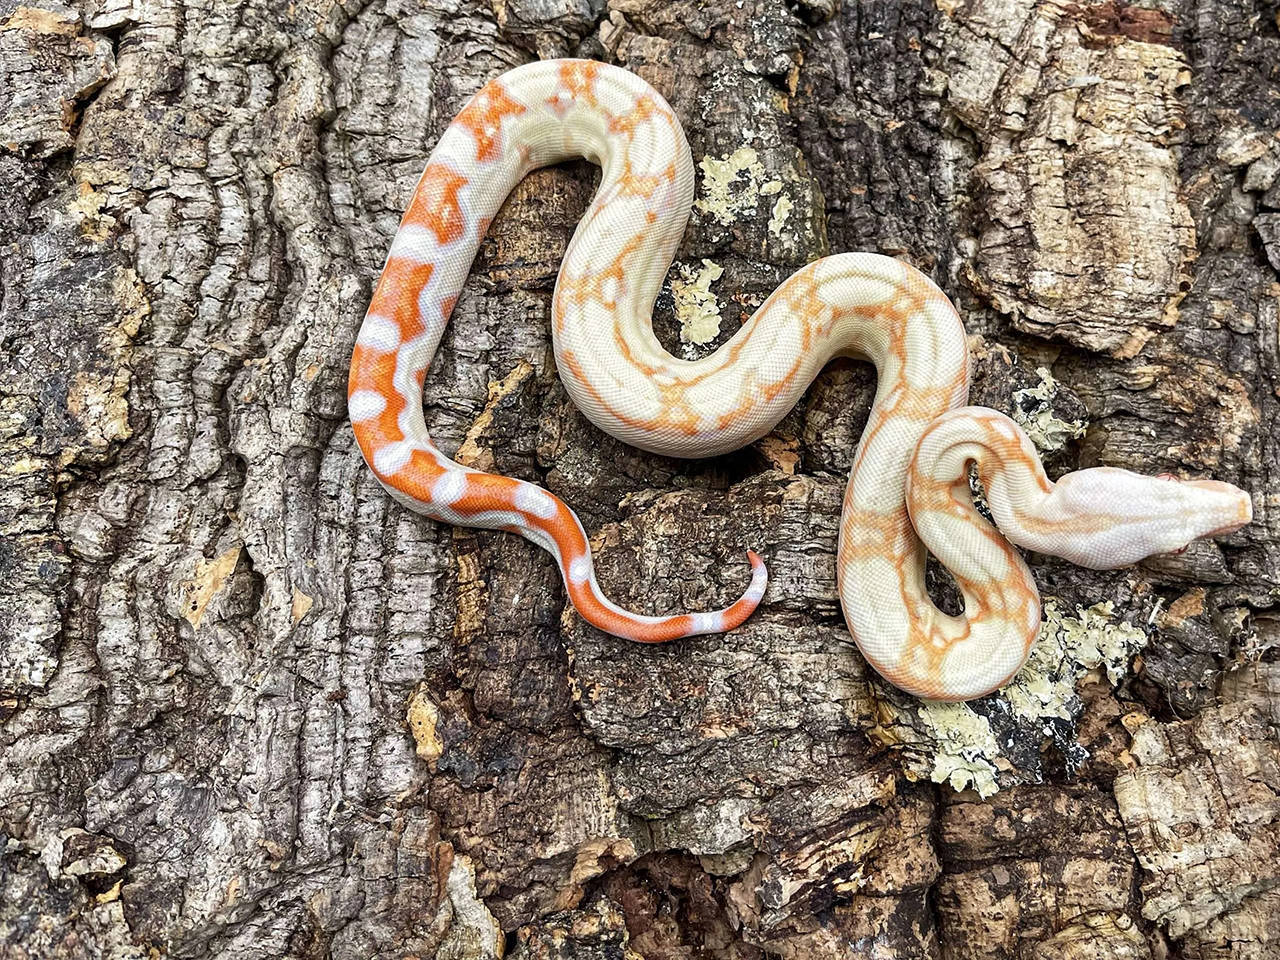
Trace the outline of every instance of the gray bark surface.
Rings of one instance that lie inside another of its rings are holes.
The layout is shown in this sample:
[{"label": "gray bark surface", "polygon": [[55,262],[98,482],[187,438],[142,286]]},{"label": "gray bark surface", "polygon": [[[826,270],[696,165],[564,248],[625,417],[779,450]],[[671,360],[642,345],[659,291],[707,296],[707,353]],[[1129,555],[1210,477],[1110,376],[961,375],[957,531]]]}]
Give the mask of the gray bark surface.
[{"label": "gray bark surface", "polygon": [[[0,956],[18,958],[766,958],[1280,958],[1280,22],[1273,2],[1153,0],[1150,6],[1022,0],[706,0],[387,0],[383,3],[135,0],[0,0],[0,833]],[[535,173],[517,188],[491,229],[426,386],[431,433],[466,463],[545,484],[581,513],[610,597],[642,613],[708,608],[732,600],[746,581],[745,547],[761,550],[773,576],[764,606],[735,633],[646,648],[598,634],[572,612],[549,557],[519,538],[437,525],[390,502],[363,463],[344,414],[348,357],[382,259],[430,147],[467,96],[498,72],[541,55],[601,58],[639,72],[673,102],[699,165],[698,202],[654,325],[674,353],[711,351],[797,266],[835,250],[899,255],[929,273],[958,304],[972,338],[975,401],[1012,413],[1032,430],[1052,473],[1094,464],[1215,476],[1251,491],[1257,519],[1245,531],[1130,570],[1100,573],[1030,557],[1046,603],[1046,627],[1026,675],[970,707],[927,706],[880,683],[850,644],[835,591],[834,550],[842,483],[875,386],[869,366],[833,363],[771,435],[735,455],[690,463],[644,454],[600,433],[575,411],[556,377],[547,328],[554,273],[595,181],[585,162]],[[703,345],[681,339],[690,286],[710,263],[720,333]]]}]

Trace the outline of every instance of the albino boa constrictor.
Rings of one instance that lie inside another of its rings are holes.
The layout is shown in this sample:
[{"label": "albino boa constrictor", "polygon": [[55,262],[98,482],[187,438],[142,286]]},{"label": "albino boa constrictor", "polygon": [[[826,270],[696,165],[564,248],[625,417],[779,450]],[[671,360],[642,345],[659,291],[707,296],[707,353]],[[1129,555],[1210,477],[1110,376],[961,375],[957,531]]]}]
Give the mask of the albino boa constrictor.
[{"label": "albino boa constrictor", "polygon": [[[707,358],[690,362],[670,356],[651,331],[651,311],[687,222],[694,194],[694,167],[681,125],[662,96],[628,71],[591,61],[557,59],[514,68],[480,89],[445,131],[426,166],[394,241],[352,355],[348,403],[357,442],[380,483],[405,506],[443,522],[517,532],[555,555],[571,602],[590,624],[620,637],[649,643],[734,629],[759,605],[768,581],[764,563],[751,552],[752,580],[741,598],[724,610],[669,616],[638,616],[611,603],[598,589],[585,530],[567,505],[535,484],[469,469],[442,455],[428,435],[422,408],[423,379],[487,227],[512,188],[532,169],[579,156],[602,167],[601,185],[565,253],[552,302],[553,351],[567,390],[588,419],[607,433],[647,450],[678,457],[706,457],[734,450],[766,434],[792,407],[827,360],[840,354],[871,359],[880,376],[873,409],[855,455],[840,522],[837,567],[842,606],[852,635],[869,662],[890,682],[919,697],[962,701],[994,690],[1021,668],[1040,625],[1040,604],[1029,568],[1008,541],[1095,568],[1118,567],[1185,546],[1196,537],[1232,531],[1252,519],[1249,496],[1227,483],[1150,478],[1113,468],[1086,469],[1049,482],[1029,438],[1013,421],[990,409],[967,407],[968,361],[964,327],[947,297],[923,274],[896,259],[865,253],[838,254],[807,265],[782,284],[728,342]],[[964,594],[964,615],[946,615],[931,602],[924,580],[926,546],[948,568]],[[1003,537],[973,508],[968,481],[969,465],[975,463]]]}]

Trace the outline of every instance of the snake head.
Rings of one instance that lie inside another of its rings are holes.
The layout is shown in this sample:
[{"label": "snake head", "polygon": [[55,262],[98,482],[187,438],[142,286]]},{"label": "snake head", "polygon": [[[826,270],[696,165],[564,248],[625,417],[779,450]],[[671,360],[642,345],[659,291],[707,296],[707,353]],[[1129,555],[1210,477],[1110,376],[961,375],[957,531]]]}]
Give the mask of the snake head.
[{"label": "snake head", "polygon": [[1168,474],[1153,477],[1115,468],[1092,468],[1063,475],[1053,489],[1048,517],[1060,523],[1065,551],[1051,550],[1075,563],[1096,569],[1108,569],[1130,565],[1148,556],[1183,552],[1194,539],[1227,534],[1244,526],[1253,519],[1250,495],[1230,484],[1209,480],[1182,480]]}]

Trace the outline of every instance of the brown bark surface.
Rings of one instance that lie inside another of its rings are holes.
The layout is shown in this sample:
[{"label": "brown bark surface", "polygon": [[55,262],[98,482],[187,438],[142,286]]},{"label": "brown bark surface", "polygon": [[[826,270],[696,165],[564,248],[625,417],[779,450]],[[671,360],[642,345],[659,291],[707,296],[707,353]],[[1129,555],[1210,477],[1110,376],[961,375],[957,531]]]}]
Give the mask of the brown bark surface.
[{"label": "brown bark surface", "polygon": [[[765,958],[1242,958],[1280,957],[1280,34],[1274,2],[1154,0],[1147,6],[1024,0],[706,0],[388,0],[376,3],[171,0],[0,1],[0,833],[0,956],[20,958]],[[967,707],[929,707],[878,682],[849,643],[835,592],[833,553],[842,483],[875,386],[868,366],[834,363],[771,435],[733,456],[687,463],[644,454],[601,434],[575,411],[554,374],[547,317],[559,257],[594,187],[587,163],[538,172],[518,187],[492,228],[426,386],[431,432],[468,463],[543,483],[578,509],[598,551],[601,584],[616,601],[650,614],[723,604],[745,583],[744,547],[760,549],[774,576],[762,609],[735,633],[646,649],[599,634],[575,617],[548,556],[514,536],[453,529],[410,514],[383,495],[356,450],[343,408],[348,356],[376,274],[426,154],[464,98],[501,70],[541,55],[603,58],[638,72],[668,97],[684,122],[699,169],[698,202],[654,325],[680,355],[710,351],[795,267],[834,250],[898,254],[928,272],[955,300],[974,339],[974,400],[1013,414],[1033,431],[1053,474],[1093,463],[1219,477],[1251,491],[1257,520],[1240,534],[1129,570],[1101,573],[1030,557],[1046,601],[1046,626],[1028,671],[1006,690]],[[688,309],[709,304],[712,337],[689,343]]]}]

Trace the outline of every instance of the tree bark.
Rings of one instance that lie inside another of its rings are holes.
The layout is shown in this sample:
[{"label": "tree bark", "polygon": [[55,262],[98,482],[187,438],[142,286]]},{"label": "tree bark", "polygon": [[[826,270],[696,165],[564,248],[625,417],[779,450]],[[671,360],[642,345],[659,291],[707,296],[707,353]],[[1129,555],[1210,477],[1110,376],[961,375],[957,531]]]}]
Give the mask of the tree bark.
[{"label": "tree bark", "polygon": [[[1172,0],[1141,7],[1058,0],[706,0],[391,0],[381,3],[0,0],[0,745],[0,954],[6,957],[871,958],[1259,958],[1280,956],[1280,25],[1273,2]],[[741,630],[647,649],[597,633],[574,615],[548,556],[514,536],[454,529],[413,515],[384,496],[356,450],[343,405],[348,356],[391,235],[432,144],[468,95],[497,73],[537,55],[603,58],[640,73],[673,102],[699,165],[698,202],[654,325],[673,352],[694,357],[715,349],[794,268],[835,250],[897,254],[929,273],[957,303],[972,337],[975,401],[1011,413],[1032,431],[1054,474],[1092,463],[1217,477],[1250,490],[1257,519],[1242,532],[1127,571],[1095,572],[1032,556],[1047,618],[1029,668],[1006,690],[967,706],[926,705],[880,683],[850,644],[837,602],[833,558],[841,490],[875,382],[865,364],[833,363],[771,435],[733,456],[687,463],[642,453],[596,431],[569,403],[549,354],[549,299],[563,249],[593,190],[594,169],[582,162],[530,175],[495,220],[426,386],[431,433],[466,463],[545,484],[581,513],[609,596],[643,613],[707,608],[730,601],[746,581],[745,547],[761,550],[774,575],[764,605]]]}]

